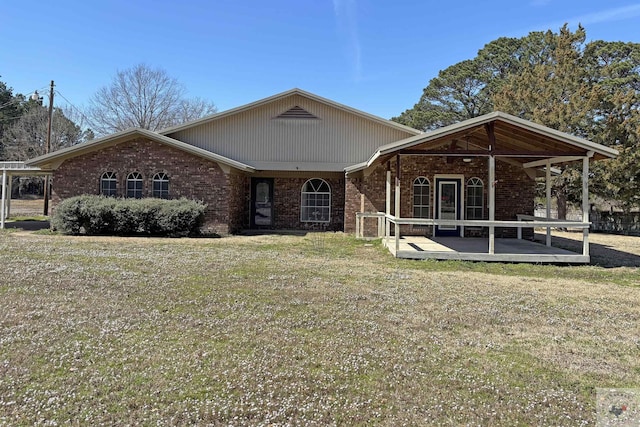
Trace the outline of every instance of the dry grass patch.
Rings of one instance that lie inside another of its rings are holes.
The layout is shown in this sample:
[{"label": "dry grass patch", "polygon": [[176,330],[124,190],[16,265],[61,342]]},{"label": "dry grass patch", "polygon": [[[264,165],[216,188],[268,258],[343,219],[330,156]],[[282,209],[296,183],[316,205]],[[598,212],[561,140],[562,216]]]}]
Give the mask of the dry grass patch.
[{"label": "dry grass patch", "polygon": [[595,418],[595,387],[637,387],[640,382],[639,343],[640,297],[638,268],[567,267],[395,260],[376,244],[372,246],[340,234],[310,234],[306,236],[263,236],[210,239],[81,238],[7,233],[0,235],[4,274],[0,289],[0,424],[48,425],[78,423],[95,425],[130,424],[296,425],[367,424],[394,425],[592,425]]}]

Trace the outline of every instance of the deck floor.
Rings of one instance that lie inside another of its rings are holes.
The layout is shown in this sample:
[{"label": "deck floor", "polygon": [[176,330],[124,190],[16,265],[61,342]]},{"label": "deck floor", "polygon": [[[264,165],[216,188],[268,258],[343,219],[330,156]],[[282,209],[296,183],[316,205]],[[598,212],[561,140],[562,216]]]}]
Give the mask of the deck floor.
[{"label": "deck floor", "polygon": [[488,238],[435,237],[431,238],[420,236],[401,236],[398,253],[395,253],[395,240],[392,236],[385,244],[397,258],[424,259],[449,259],[479,261],[524,262],[537,263],[541,262],[564,263],[589,263],[589,257],[571,251],[542,244],[526,240],[512,239],[495,239],[495,254],[488,254]]}]

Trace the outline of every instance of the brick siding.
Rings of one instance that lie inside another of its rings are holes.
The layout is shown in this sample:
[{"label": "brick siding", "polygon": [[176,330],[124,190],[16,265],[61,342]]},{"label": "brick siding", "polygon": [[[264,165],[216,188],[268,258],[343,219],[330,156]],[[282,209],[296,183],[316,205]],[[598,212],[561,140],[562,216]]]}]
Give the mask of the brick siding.
[{"label": "brick siding", "polygon": [[[479,177],[484,184],[483,217],[488,220],[488,159],[475,159],[470,163],[464,163],[461,158],[454,158],[449,164],[441,157],[415,156],[402,156],[401,161],[401,217],[413,218],[413,181],[420,176],[426,177],[430,183],[430,209],[433,213],[433,204],[435,176],[449,174],[464,175],[462,196],[465,196],[466,182],[473,177]],[[496,220],[515,220],[517,214],[526,214],[533,215],[535,183],[521,168],[501,161],[496,161]],[[355,232],[355,214],[361,210],[361,197],[364,196],[364,212],[385,212],[386,196],[386,163],[376,167],[372,173],[365,177],[348,177],[345,186],[345,232]],[[391,162],[392,187],[391,192],[391,212],[394,213],[395,195],[396,161],[394,157]],[[402,226],[401,234],[428,234],[431,229],[422,229],[409,226]],[[496,237],[516,237],[516,228],[496,228]],[[370,236],[375,234],[377,222],[373,219],[365,221],[365,232]],[[524,229],[524,237],[532,237],[531,230]],[[473,230],[467,230],[467,235],[472,234]]]},{"label": "brick siding", "polygon": [[233,231],[237,224],[231,217],[231,209],[237,214],[237,195],[234,191],[230,197],[230,189],[244,178],[231,174],[226,176],[218,164],[169,146],[142,138],[138,138],[67,160],[53,173],[52,208],[63,199],[84,194],[100,194],[100,178],[104,172],[115,172],[117,180],[117,196],[122,197],[126,196],[126,178],[129,173],[138,172],[143,176],[143,197],[151,197],[153,175],[163,172],[169,177],[169,198],[174,199],[183,197],[202,201],[207,204],[203,230],[223,234]]},{"label": "brick siding", "polygon": [[[343,222],[344,216],[344,179],[340,179],[324,177],[320,174],[315,174],[304,177],[288,178],[281,178],[279,177],[274,179],[274,228],[279,229],[316,230],[342,231],[344,226]],[[301,222],[301,194],[302,188],[306,181],[312,178],[322,178],[328,183],[331,189],[331,202],[330,223]]]}]

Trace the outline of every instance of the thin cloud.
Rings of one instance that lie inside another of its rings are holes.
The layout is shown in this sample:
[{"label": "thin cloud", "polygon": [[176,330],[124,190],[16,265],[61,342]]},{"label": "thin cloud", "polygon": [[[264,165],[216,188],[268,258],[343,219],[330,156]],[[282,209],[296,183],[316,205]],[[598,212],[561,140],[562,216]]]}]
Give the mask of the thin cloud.
[{"label": "thin cloud", "polygon": [[[623,7],[614,8],[564,19],[560,21],[551,22],[526,28],[515,29],[507,34],[500,34],[495,36],[521,37],[532,32],[549,30],[556,31],[562,27],[566,23],[572,28],[576,27],[580,24],[586,26],[593,24],[599,24],[636,18],[640,15],[640,2]],[[541,2],[547,0],[531,0]]]},{"label": "thin cloud", "polygon": [[582,23],[583,25],[624,20],[636,17],[640,15],[640,3],[618,8],[611,9],[595,13],[584,15],[569,21],[571,22],[578,23]]},{"label": "thin cloud", "polygon": [[333,0],[334,11],[338,25],[339,30],[346,37],[347,43],[347,47],[346,52],[351,61],[352,67],[353,77],[356,82],[361,81],[362,73],[361,50],[358,32],[357,19],[357,5],[356,0]]},{"label": "thin cloud", "polygon": [[562,27],[565,22],[572,26],[576,26],[581,23],[584,26],[592,24],[598,24],[611,22],[631,19],[640,16],[640,3],[636,3],[628,6],[614,8],[570,18],[562,22],[557,22],[551,25],[547,26],[547,28],[556,29]]}]

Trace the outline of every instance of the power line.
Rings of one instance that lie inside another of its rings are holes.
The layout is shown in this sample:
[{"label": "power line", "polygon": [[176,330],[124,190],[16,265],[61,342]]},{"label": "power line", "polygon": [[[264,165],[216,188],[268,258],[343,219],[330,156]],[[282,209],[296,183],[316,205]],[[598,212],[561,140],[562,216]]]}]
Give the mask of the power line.
[{"label": "power line", "polygon": [[[13,104],[20,102],[27,102],[17,97],[17,95],[11,95],[14,99],[4,104],[0,105],[0,109],[4,108]],[[48,88],[48,85],[43,87],[35,90],[33,93],[44,90]],[[27,101],[31,98],[29,97],[31,96],[27,97]],[[17,94],[22,94],[18,92]],[[13,89],[10,90],[13,92]]]},{"label": "power line", "polygon": [[76,112],[80,114],[82,118],[86,121],[88,126],[91,122],[91,120],[77,107],[67,99],[64,95],[60,93],[60,91],[56,89],[55,92],[71,106]]}]

